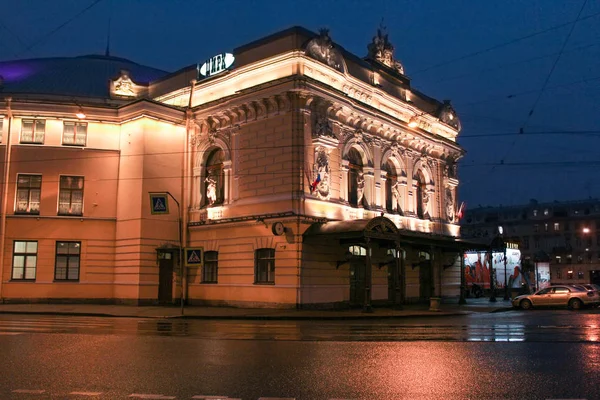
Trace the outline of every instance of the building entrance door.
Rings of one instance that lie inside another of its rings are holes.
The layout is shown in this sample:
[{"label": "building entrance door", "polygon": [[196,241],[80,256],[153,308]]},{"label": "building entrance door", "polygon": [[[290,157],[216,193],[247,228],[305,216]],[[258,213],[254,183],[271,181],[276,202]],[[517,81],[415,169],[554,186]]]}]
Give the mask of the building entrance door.
[{"label": "building entrance door", "polygon": [[351,307],[359,307],[363,306],[365,295],[366,273],[365,257],[353,257],[350,263],[350,297],[349,301]]},{"label": "building entrance door", "polygon": [[432,269],[432,265],[430,260],[425,260],[419,263],[419,269],[420,293],[420,297],[422,300],[426,300],[432,297],[433,291],[433,281],[432,283],[433,276]]},{"label": "building entrance door", "polygon": [[158,256],[159,258],[159,279],[158,296],[158,300],[160,304],[165,304],[172,303],[173,299],[173,262],[174,260],[173,253],[169,252],[159,252]]}]

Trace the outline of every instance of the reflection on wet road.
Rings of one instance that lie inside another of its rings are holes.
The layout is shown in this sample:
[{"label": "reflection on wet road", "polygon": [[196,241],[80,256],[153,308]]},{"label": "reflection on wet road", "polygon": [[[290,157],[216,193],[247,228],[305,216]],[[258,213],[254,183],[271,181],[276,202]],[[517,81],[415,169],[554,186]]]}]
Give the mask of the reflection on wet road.
[{"label": "reflection on wet road", "polygon": [[0,316],[0,335],[14,335],[32,333],[66,333],[100,335],[177,336],[193,338],[228,340],[332,341],[453,341],[534,342],[600,342],[600,314],[597,309],[577,312],[555,310],[531,312],[514,311],[495,314],[482,314],[454,317],[388,319],[384,320],[306,321],[251,321],[172,319],[146,319],[49,316],[22,316],[8,315]]}]

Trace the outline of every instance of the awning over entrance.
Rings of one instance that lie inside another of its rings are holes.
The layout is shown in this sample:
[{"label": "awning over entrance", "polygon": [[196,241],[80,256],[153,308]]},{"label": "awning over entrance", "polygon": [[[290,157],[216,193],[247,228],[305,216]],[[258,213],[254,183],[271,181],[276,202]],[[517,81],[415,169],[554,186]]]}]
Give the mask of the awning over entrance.
[{"label": "awning over entrance", "polygon": [[335,237],[345,242],[354,240],[359,241],[367,238],[388,240],[396,242],[400,244],[406,243],[416,247],[435,247],[450,252],[462,252],[470,250],[484,250],[490,247],[480,243],[468,241],[459,238],[429,233],[411,231],[397,228],[393,221],[384,217],[376,217],[372,219],[361,219],[341,221],[333,221],[322,223],[314,223],[304,233],[304,238],[323,236]]}]

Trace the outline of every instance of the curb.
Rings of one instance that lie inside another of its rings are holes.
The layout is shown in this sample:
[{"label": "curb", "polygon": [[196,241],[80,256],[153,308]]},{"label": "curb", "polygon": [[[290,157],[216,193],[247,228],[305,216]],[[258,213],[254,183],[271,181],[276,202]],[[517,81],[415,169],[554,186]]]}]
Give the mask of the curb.
[{"label": "curb", "polygon": [[476,313],[492,313],[503,312],[512,310],[512,308],[501,308],[488,311],[478,311],[468,310],[439,312],[426,311],[417,314],[383,315],[372,314],[364,315],[321,316],[267,315],[240,315],[236,316],[216,315],[173,315],[157,316],[127,315],[104,313],[80,312],[52,311],[16,311],[12,310],[0,311],[0,315],[4,314],[9,315],[45,315],[68,316],[118,318],[159,319],[177,319],[200,320],[271,320],[298,321],[302,320],[307,321],[313,320],[317,321],[330,320],[370,320],[393,319],[442,317],[446,317],[470,315]]}]

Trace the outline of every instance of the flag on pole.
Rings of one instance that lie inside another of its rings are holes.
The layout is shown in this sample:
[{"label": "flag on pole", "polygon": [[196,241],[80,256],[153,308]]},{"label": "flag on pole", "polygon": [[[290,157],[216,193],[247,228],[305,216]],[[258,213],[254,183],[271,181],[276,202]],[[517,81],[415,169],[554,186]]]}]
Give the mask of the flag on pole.
[{"label": "flag on pole", "polygon": [[310,191],[312,194],[321,180],[320,174],[318,174],[316,179],[315,180],[311,185],[310,187]]},{"label": "flag on pole", "polygon": [[461,204],[459,208],[457,213],[457,217],[459,220],[462,219],[464,213],[465,207],[465,203],[463,202],[461,202]]}]

